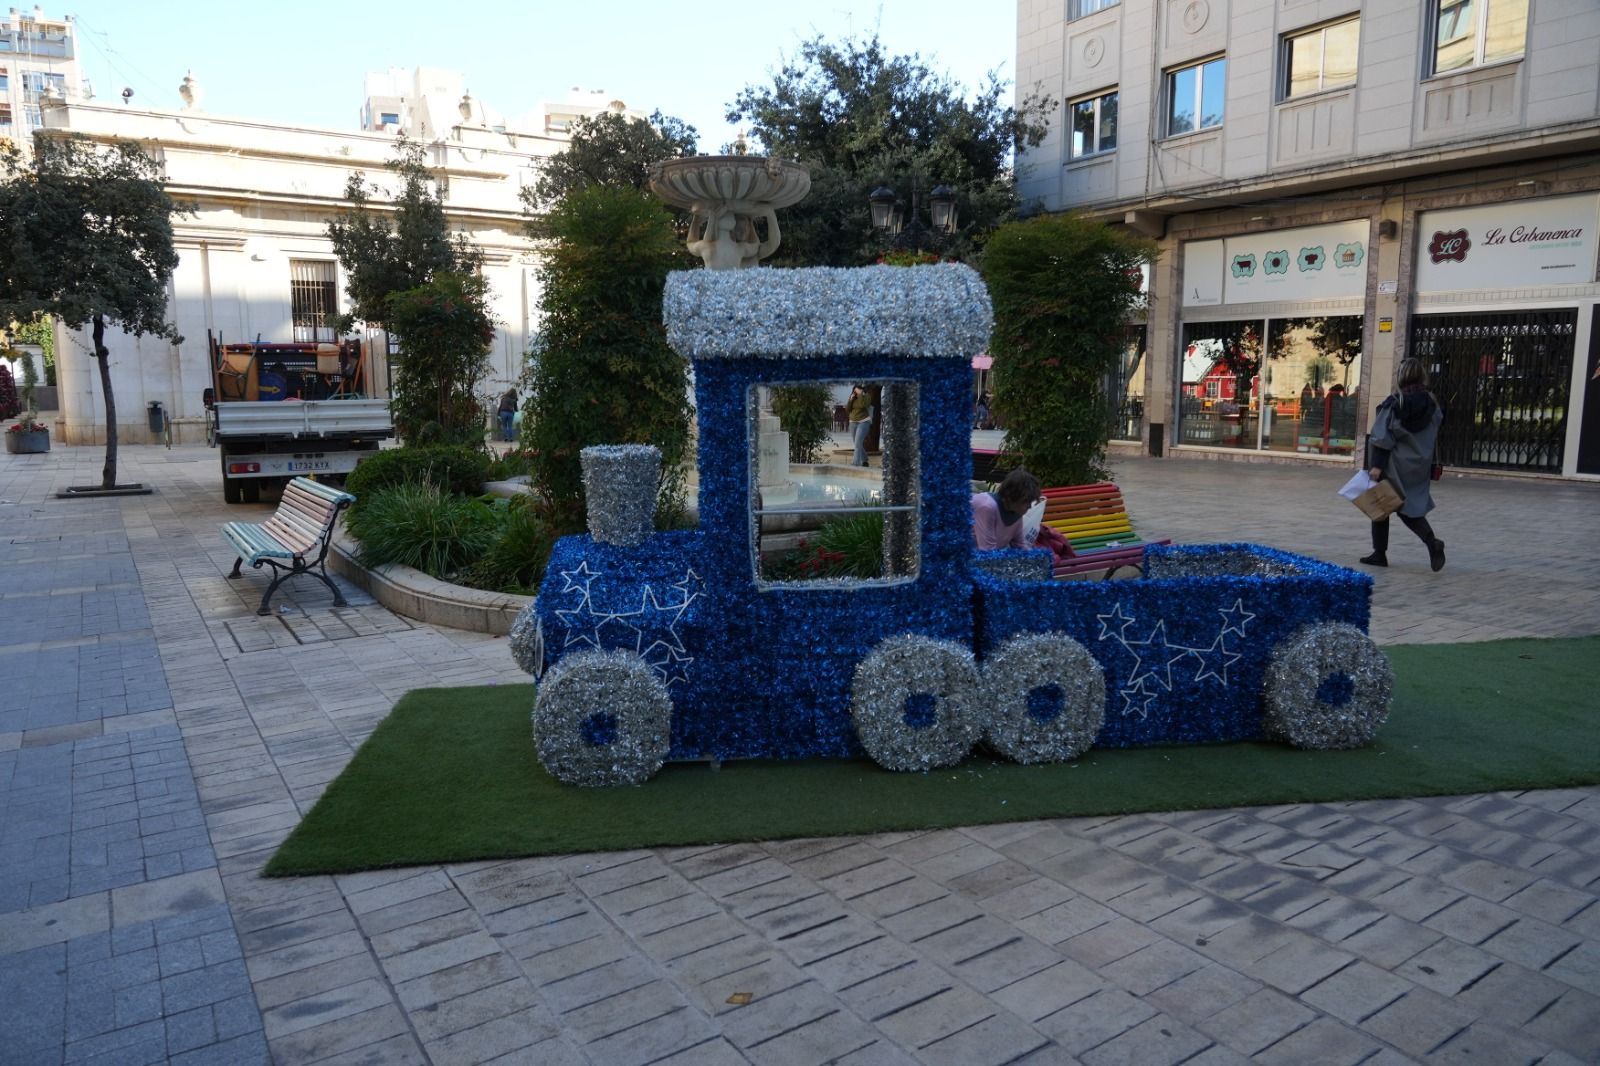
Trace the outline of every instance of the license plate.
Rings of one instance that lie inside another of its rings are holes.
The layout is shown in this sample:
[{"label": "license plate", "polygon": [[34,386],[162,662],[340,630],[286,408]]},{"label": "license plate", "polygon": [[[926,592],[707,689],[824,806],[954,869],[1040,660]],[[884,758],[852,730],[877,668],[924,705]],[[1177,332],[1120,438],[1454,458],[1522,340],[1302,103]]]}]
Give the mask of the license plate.
[{"label": "license plate", "polygon": [[291,460],[287,465],[288,471],[328,471],[333,469],[333,463],[328,460],[305,460],[295,461]]}]

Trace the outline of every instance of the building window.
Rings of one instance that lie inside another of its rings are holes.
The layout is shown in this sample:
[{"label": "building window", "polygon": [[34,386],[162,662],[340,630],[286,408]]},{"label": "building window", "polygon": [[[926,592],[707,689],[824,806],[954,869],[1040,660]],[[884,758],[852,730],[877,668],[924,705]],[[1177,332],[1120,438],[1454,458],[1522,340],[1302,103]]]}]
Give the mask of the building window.
[{"label": "building window", "polygon": [[331,261],[290,260],[291,284],[291,305],[294,342],[335,341],[336,337],[333,321],[338,313],[335,264]]},{"label": "building window", "polygon": [[1118,94],[1114,91],[1091,98],[1076,101],[1071,106],[1071,133],[1070,154],[1073,159],[1115,150],[1117,144],[1117,126]]},{"label": "building window", "polygon": [[24,106],[24,113],[28,126],[32,129],[42,128],[43,124],[42,113],[41,109],[37,106]]},{"label": "building window", "polygon": [[0,92],[5,92],[9,90],[9,77],[7,68],[0,66]]},{"label": "building window", "polygon": [[399,113],[383,112],[380,116],[380,125],[398,125],[400,120]]},{"label": "building window", "polygon": [[1283,95],[1286,99],[1352,84],[1356,81],[1360,19],[1354,18],[1286,37],[1284,51],[1285,82]]},{"label": "building window", "polygon": [[1068,19],[1073,20],[1118,5],[1121,0],[1069,0],[1069,7]]},{"label": "building window", "polygon": [[13,121],[11,106],[8,104],[0,103],[0,126],[8,127],[12,125]]},{"label": "building window", "polygon": [[1167,107],[1166,136],[1175,136],[1222,125],[1224,113],[1226,57],[1219,57],[1208,61],[1169,72],[1166,77]]},{"label": "building window", "polygon": [[1434,28],[1434,74],[1440,74],[1521,56],[1525,47],[1528,0],[1436,0],[1437,7]]}]

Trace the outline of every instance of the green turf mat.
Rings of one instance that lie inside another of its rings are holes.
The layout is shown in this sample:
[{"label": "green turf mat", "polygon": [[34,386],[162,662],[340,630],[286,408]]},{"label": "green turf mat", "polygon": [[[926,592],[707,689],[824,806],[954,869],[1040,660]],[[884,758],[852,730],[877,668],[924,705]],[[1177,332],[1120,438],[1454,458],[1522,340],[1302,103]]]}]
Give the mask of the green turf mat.
[{"label": "green turf mat", "polygon": [[891,773],[865,761],[734,762],[714,771],[706,764],[669,765],[641,788],[579,789],[558,784],[539,767],[529,735],[533,685],[417,690],[404,697],[273,857],[265,872],[272,876],[347,872],[382,867],[596,850],[874,832],[1115,813],[1550,788],[1600,783],[1600,703],[1596,691],[1600,637],[1390,647],[1397,681],[1391,717],[1372,747],[1350,752],[1305,752],[1263,743],[1092,751],[1073,764],[1024,767],[976,755],[954,769],[921,774]]}]

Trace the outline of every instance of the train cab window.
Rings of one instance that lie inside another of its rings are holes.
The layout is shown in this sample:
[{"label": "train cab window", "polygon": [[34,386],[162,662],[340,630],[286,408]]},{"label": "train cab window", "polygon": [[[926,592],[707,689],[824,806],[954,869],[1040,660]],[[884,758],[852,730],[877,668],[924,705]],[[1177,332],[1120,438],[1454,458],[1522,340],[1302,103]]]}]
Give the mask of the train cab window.
[{"label": "train cab window", "polygon": [[845,581],[890,583],[915,579],[919,565],[919,513],[917,417],[918,388],[914,382],[875,380],[778,382],[752,386],[747,401],[750,445],[755,459],[750,488],[752,553],[758,584],[773,586],[815,582],[821,587]]}]

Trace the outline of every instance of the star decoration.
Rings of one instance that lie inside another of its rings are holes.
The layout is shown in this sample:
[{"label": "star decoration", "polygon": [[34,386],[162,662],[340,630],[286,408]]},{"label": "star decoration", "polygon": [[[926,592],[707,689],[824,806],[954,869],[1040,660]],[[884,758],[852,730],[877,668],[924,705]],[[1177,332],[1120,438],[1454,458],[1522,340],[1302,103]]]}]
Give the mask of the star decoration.
[{"label": "star decoration", "polygon": [[1235,605],[1230,609],[1218,609],[1218,613],[1223,616],[1224,622],[1222,633],[1225,634],[1230,631],[1235,632],[1242,638],[1246,635],[1244,629],[1245,624],[1257,615],[1246,611],[1242,608],[1242,599],[1236,599]]},{"label": "star decoration", "polygon": [[1136,713],[1142,720],[1148,717],[1150,704],[1157,698],[1157,694],[1145,692],[1142,682],[1124,689],[1121,693],[1124,703],[1122,711],[1123,717]]},{"label": "star decoration", "polygon": [[583,560],[576,569],[568,571],[562,571],[561,575],[565,581],[562,593],[576,590],[580,592],[585,606],[589,601],[589,584],[598,576],[588,569],[587,560]]},{"label": "star decoration", "polygon": [[1197,683],[1209,677],[1215,678],[1224,685],[1228,683],[1227,670],[1233,663],[1242,658],[1241,654],[1229,652],[1225,647],[1223,634],[1219,634],[1211,648],[1205,649],[1191,649],[1189,653],[1200,661],[1201,667],[1194,679]]},{"label": "star decoration", "polygon": [[1149,638],[1140,642],[1125,642],[1131,652],[1134,648],[1152,648],[1153,652],[1135,652],[1137,663],[1128,683],[1130,687],[1140,685],[1146,677],[1152,678],[1167,690],[1171,691],[1171,656],[1167,654],[1170,650],[1166,637],[1165,620],[1160,620],[1154,625]]},{"label": "star decoration", "polygon": [[[1113,612],[1109,614],[1100,614],[1096,616],[1101,625],[1100,640],[1105,640],[1109,637],[1122,643],[1126,641],[1125,633],[1127,626],[1133,623],[1135,619],[1122,613],[1120,601],[1115,606]],[[1114,627],[1111,622],[1120,622]],[[1115,629],[1114,637],[1111,633]]]}]

